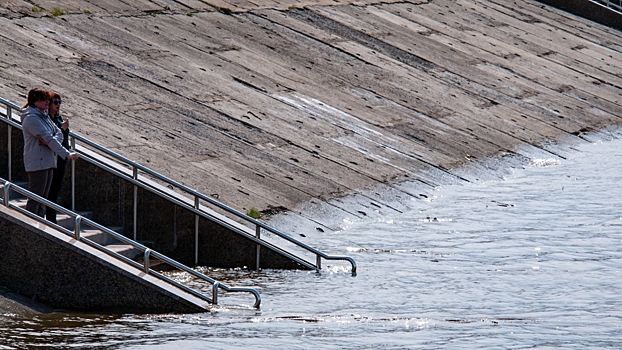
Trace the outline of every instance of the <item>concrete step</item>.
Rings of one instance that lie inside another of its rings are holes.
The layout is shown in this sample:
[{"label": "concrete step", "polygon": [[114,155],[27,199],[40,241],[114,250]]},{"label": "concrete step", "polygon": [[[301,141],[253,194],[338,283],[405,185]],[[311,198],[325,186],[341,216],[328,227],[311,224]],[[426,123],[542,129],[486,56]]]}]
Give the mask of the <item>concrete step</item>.
[{"label": "concrete step", "polygon": [[25,209],[27,203],[27,199],[25,197],[23,198],[12,199],[11,198],[10,203],[19,207]]},{"label": "concrete step", "polygon": [[[57,224],[70,230],[73,230],[75,225],[75,219],[68,215],[57,212]],[[11,204],[15,205],[23,209],[25,209],[27,202],[27,198],[22,196],[21,198],[12,199],[10,200]],[[77,212],[82,216],[91,219],[92,217],[92,212],[87,211]]]},{"label": "concrete step", "polygon": [[[95,229],[85,229],[82,225],[81,236],[101,245],[117,253],[130,259],[139,259],[143,256],[143,252],[114,238],[114,237],[99,230]],[[75,226],[75,219],[68,215],[60,213],[57,213],[57,223],[63,227],[73,231]],[[22,196],[22,198],[15,198],[11,200],[11,203],[17,206],[25,209],[27,201],[26,197]],[[85,211],[86,212],[77,212],[82,216],[91,219],[93,213]],[[110,227],[110,229],[118,233],[122,234],[124,228],[120,227]]]},{"label": "concrete step", "polygon": [[[57,214],[57,221],[58,225],[59,225],[66,228],[70,230],[74,230],[75,224],[75,218],[72,217],[66,214],[63,214],[59,212]],[[90,219],[92,219],[93,213],[89,211],[78,211],[77,213],[83,217]]]},{"label": "concrete step", "polygon": [[[175,267],[173,267],[173,266],[158,259],[149,259],[149,268],[156,271],[161,272],[174,271],[178,271],[180,270]],[[144,256],[141,256],[134,259],[137,262],[142,265],[144,265]]]},{"label": "concrete step", "polygon": [[[19,193],[15,191],[10,191],[9,196],[9,200],[24,199],[26,199],[26,197],[20,193]],[[28,188],[28,182],[14,182],[14,185],[16,185],[27,190]]]},{"label": "concrete step", "polygon": [[[141,258],[143,255],[142,251],[134,248],[130,245],[125,244],[111,235],[96,229],[82,229],[80,235],[84,238],[88,239],[109,249],[121,255],[131,259]],[[123,229],[122,227],[109,227],[109,229],[118,233],[122,233]]]},{"label": "concrete step", "polygon": [[137,249],[136,249],[129,245],[120,244],[116,244],[114,245],[107,245],[106,248],[115,252],[130,259],[134,260],[137,258],[141,257],[144,253]]},{"label": "concrete step", "polygon": [[[124,243],[114,238],[112,235],[102,232],[101,230],[93,229],[82,229],[80,234],[81,236],[101,245],[105,246],[110,245],[121,245]],[[118,233],[121,233],[118,231],[122,231],[121,227],[116,228],[112,227],[110,229]]]},{"label": "concrete step", "polygon": [[[126,244],[110,235],[99,230],[93,229],[86,230],[81,230],[81,237],[86,238],[107,248],[121,255],[134,260],[142,258],[143,254],[141,250],[135,248],[130,245]],[[110,229],[118,233],[118,231],[122,231],[122,227],[111,227]]]},{"label": "concrete step", "polygon": [[[133,259],[142,257],[143,252],[116,239],[114,237],[99,230],[93,229],[83,229],[81,232],[81,236],[86,238],[128,258]],[[59,213],[57,215],[57,223],[63,227],[73,231],[75,224],[75,219],[68,215]],[[26,197],[11,200],[11,203],[22,208],[25,208],[27,201]],[[92,216],[92,212],[77,212],[82,216],[90,219]],[[110,229],[122,235],[123,229],[122,227],[110,227]]]}]

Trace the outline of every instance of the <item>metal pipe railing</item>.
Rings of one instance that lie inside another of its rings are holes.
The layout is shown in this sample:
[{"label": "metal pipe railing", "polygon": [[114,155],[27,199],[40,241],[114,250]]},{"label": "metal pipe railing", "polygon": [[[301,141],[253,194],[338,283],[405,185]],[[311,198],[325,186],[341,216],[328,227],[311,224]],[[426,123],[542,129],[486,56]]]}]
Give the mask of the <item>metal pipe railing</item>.
[{"label": "metal pipe railing", "polygon": [[12,127],[11,125],[7,125],[7,132],[8,138],[7,142],[8,160],[8,175],[9,181],[11,181],[12,167]]},{"label": "metal pipe railing", "polygon": [[[256,249],[256,270],[259,270],[260,268],[260,253],[261,245],[259,244],[257,244]],[[257,239],[261,239],[261,228],[260,226],[256,226],[255,235]]]},{"label": "metal pipe railing", "polygon": [[[199,223],[200,215],[195,215],[195,229],[194,233],[195,247],[195,265],[198,264],[199,256],[198,250],[199,242]],[[194,203],[194,207],[198,212],[200,209],[200,201],[198,197],[195,197]]]},{"label": "metal pipe railing", "polygon": [[[132,169],[133,176],[129,176],[116,170],[114,174],[136,185],[139,182],[145,185],[141,188],[148,188],[156,190],[154,194],[158,195],[165,198],[173,198],[158,189],[140,180],[138,173],[139,170],[149,175],[181,190],[194,197],[196,210],[191,210],[201,216],[216,222],[223,222],[204,211],[200,210],[196,204],[199,199],[204,201],[247,222],[257,229],[257,227],[261,228],[311,253],[316,256],[316,266],[312,263],[307,262],[303,265],[316,270],[321,270],[321,266],[317,265],[321,258],[328,260],[337,260],[348,261],[352,267],[352,275],[356,277],[356,271],[357,267],[355,262],[352,258],[345,256],[330,256],[268,225],[211,198],[178,182],[156,172],[77,134],[70,132],[72,140],[72,144],[75,148],[75,140],[77,140],[111,157],[116,161],[124,163]],[[198,216],[195,220],[195,263],[198,263]],[[18,106],[0,97],[0,102],[6,106],[8,110],[12,108],[16,110],[21,110]],[[0,118],[2,120],[13,126],[22,129],[20,125],[9,119]],[[72,199],[75,195],[75,182],[72,166]],[[136,238],[136,212],[137,208],[134,208],[134,238]],[[257,248],[256,257],[256,267],[259,268],[259,248]],[[136,195],[137,188],[134,185],[134,207],[137,202]],[[104,165],[97,161],[94,165],[101,167]],[[112,168],[105,166],[107,170]],[[242,230],[234,230],[239,233]],[[268,243],[271,247],[275,246]],[[265,241],[255,237],[263,242]],[[245,236],[252,236],[245,234]]]},{"label": "metal pipe railing", "polygon": [[603,0],[589,0],[592,2],[603,6],[609,8],[609,9],[619,13],[622,13],[622,1],[618,0],[619,1]]},{"label": "metal pipe railing", "polygon": [[[180,183],[166,177],[154,171],[115,153],[93,142],[81,137],[76,136],[77,139],[111,156],[123,161],[133,168],[136,168],[189,194],[195,197],[203,200],[252,224],[260,227],[298,246],[306,250],[327,260],[342,260],[350,262],[352,266],[352,274],[356,276],[356,264],[352,258],[340,256],[330,256],[304,243],[299,241],[292,237],[268,225],[219,202]],[[124,179],[128,177],[125,175],[121,175]],[[152,186],[146,185],[152,188]],[[210,215],[206,213],[204,215]]]},{"label": "metal pipe railing", "polygon": [[[133,239],[137,241],[137,227],[138,205],[138,186],[134,184],[133,189]],[[138,180],[138,170],[135,166],[133,169],[133,174],[132,178],[135,180]]]},{"label": "metal pipe railing", "polygon": [[[160,192],[156,189],[141,182],[130,178],[126,178],[127,181],[144,189],[158,195],[174,204],[187,210],[195,214],[205,218],[221,226],[245,237],[274,251],[279,253],[309,269],[316,269],[314,265],[298,257],[297,257],[282,249],[273,245],[266,241],[257,239],[257,238],[230,224],[223,221],[202,211],[198,210],[184,202],[167,194]],[[96,160],[83,154],[81,160],[91,163],[107,171],[116,176],[123,177],[123,173],[106,165],[102,164]]]},{"label": "metal pipe railing", "polygon": [[[76,169],[75,164],[75,159],[72,159],[71,162],[71,210],[75,212],[75,171]],[[71,147],[72,151],[76,152],[75,138],[71,137]]]},{"label": "metal pipe railing", "polygon": [[[40,222],[52,226],[62,232],[107,253],[136,267],[144,269],[145,273],[153,275],[186,291],[202,299],[211,303],[216,304],[218,289],[222,289],[228,292],[245,292],[253,294],[255,298],[254,308],[258,308],[261,302],[261,298],[258,292],[252,288],[236,287],[230,287],[190,268],[149,248],[76,213],[18,186],[5,179],[0,178],[0,181],[3,185],[3,202],[6,207],[15,209]],[[53,208],[58,211],[68,215],[75,219],[75,226],[73,232],[59,225],[53,224],[38,216],[20,207],[10,203],[10,191],[14,191]],[[150,257],[154,257],[193,276],[208,282],[214,286],[213,291],[214,298],[210,298],[161,274],[149,269]],[[95,228],[112,237],[143,252],[145,262],[141,265],[130,259],[108,249],[86,238],[80,236],[80,232],[82,224]]]}]

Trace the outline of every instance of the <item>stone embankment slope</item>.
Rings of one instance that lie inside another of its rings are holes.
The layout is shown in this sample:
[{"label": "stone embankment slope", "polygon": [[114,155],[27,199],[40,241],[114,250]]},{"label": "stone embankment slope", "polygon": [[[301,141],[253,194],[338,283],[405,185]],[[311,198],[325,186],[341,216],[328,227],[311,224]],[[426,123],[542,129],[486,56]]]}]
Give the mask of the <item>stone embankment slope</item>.
[{"label": "stone embankment slope", "polygon": [[550,142],[566,137],[579,139],[584,131],[620,124],[622,113],[622,39],[619,32],[531,0],[513,2],[502,0],[322,1],[225,0],[57,1],[8,0],[0,8],[0,96],[22,103],[30,86],[46,86],[64,96],[63,109],[74,130],[103,145],[240,210],[280,207],[291,208],[310,200],[326,200],[362,190],[377,207],[385,201],[368,188],[383,188],[399,193],[398,182],[409,179],[430,185],[438,184],[436,174],[451,174],[454,167],[526,148],[537,148],[554,155]]}]

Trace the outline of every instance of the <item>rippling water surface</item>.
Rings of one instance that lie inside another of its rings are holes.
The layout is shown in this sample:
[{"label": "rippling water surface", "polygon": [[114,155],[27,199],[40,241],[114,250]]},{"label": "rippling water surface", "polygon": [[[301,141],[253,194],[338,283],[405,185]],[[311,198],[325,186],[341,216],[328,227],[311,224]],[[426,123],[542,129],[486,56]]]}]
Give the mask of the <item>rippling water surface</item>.
[{"label": "rippling water surface", "polygon": [[[358,277],[352,277],[345,267],[326,267],[323,273],[266,270],[261,272],[226,270],[208,271],[214,276],[232,285],[255,285],[263,297],[262,310],[224,306],[205,314],[187,315],[100,315],[68,314],[21,315],[5,314],[0,320],[0,348],[50,346],[105,348],[230,348],[253,346],[261,348],[519,348],[540,347],[585,348],[622,347],[622,175],[622,140],[582,146],[565,161],[535,160],[532,166],[515,171],[504,180],[435,189],[428,201],[414,200],[409,211],[398,215],[369,217],[349,224],[348,229],[335,233],[319,233],[305,241],[332,254],[350,255],[358,262]],[[226,302],[250,304],[252,300],[229,298]]]}]

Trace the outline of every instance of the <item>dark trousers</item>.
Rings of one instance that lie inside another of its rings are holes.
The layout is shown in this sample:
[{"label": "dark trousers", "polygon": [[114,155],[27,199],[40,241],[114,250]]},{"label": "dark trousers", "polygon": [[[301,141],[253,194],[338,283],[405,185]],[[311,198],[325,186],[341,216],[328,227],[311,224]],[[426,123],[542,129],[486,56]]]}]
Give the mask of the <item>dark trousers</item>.
[{"label": "dark trousers", "polygon": [[[51,201],[58,204],[58,196],[60,192],[65,171],[66,167],[67,161],[59,157],[57,159],[57,167],[58,168],[54,169],[52,182],[50,187],[49,192],[46,198]],[[46,211],[46,218],[49,222],[57,223],[56,217],[57,213],[53,208],[47,206]]]},{"label": "dark trousers", "polygon": [[[29,191],[34,193],[46,199],[52,182],[54,169],[51,168],[49,169],[31,172],[27,172],[29,180]],[[35,214],[41,217],[44,217],[46,209],[46,207],[44,204],[37,201],[29,198],[26,205],[26,210]]]}]

